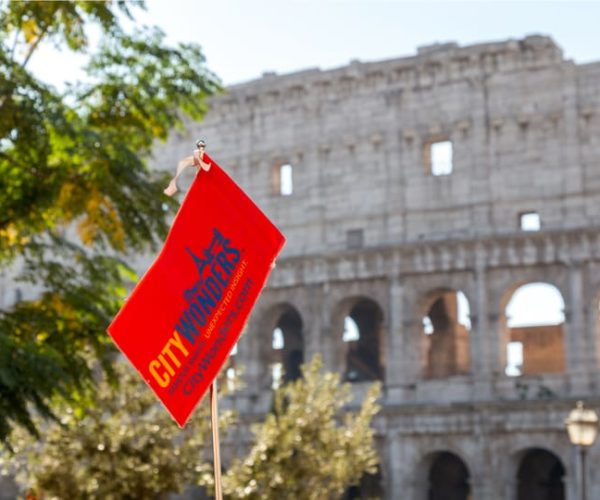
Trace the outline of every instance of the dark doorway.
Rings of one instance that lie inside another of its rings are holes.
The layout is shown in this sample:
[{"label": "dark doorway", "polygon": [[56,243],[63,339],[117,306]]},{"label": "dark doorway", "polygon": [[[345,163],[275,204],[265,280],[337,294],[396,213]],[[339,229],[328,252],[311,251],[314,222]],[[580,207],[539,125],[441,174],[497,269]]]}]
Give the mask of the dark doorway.
[{"label": "dark doorway", "polygon": [[525,454],[522,459],[518,471],[518,491],[517,500],[565,500],[565,496],[563,478],[565,474],[565,470],[559,458],[549,451],[542,449],[532,449]]},{"label": "dark doorway", "polygon": [[469,480],[469,472],[466,465],[459,457],[452,453],[448,452],[442,452],[437,454],[430,468],[429,475],[429,489],[428,500],[471,500]]}]

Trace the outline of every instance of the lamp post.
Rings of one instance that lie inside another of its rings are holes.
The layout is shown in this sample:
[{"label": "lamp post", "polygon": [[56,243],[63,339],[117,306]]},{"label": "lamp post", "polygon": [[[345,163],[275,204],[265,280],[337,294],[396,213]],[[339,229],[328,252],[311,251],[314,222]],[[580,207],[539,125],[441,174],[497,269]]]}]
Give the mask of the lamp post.
[{"label": "lamp post", "polygon": [[588,448],[593,444],[596,439],[598,432],[598,417],[595,411],[591,409],[585,409],[582,401],[578,401],[575,409],[572,410],[565,422],[570,441],[574,445],[578,447],[580,454],[581,480],[580,482],[581,500],[587,500],[586,475],[586,456]]}]

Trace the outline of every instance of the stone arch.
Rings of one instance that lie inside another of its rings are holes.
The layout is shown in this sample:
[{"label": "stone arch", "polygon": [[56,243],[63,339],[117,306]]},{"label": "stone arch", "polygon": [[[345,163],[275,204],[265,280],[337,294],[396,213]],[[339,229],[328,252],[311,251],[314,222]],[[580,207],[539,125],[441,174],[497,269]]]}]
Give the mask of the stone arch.
[{"label": "stone arch", "polygon": [[428,293],[423,300],[419,309],[422,320],[422,334],[421,338],[423,375],[427,378],[443,378],[454,375],[468,374],[470,370],[470,345],[469,338],[471,327],[469,302],[465,294],[461,291],[448,288],[438,288]]},{"label": "stone arch", "polygon": [[517,455],[518,465],[516,473],[516,489],[515,496],[516,500],[565,500],[566,496],[566,490],[564,480],[566,473],[566,469],[559,457],[551,451],[543,448],[534,447],[523,450]]},{"label": "stone arch", "polygon": [[304,361],[304,338],[302,317],[298,311],[292,304],[285,302],[271,307],[265,314],[262,322],[264,334],[261,344],[259,357],[262,361],[264,369],[263,377],[267,378],[268,383],[273,387],[277,387],[282,384],[300,378],[301,374],[301,366]]},{"label": "stone arch", "polygon": [[551,373],[563,373],[565,369],[564,325],[565,321],[565,303],[563,295],[556,285],[545,281],[522,281],[512,285],[503,295],[501,302],[502,318],[500,326],[502,333],[501,357],[506,375],[512,376]]},{"label": "stone arch", "polygon": [[465,462],[459,455],[452,451],[446,450],[441,450],[429,454],[423,459],[419,475],[423,478],[420,482],[422,490],[418,497],[427,500],[469,500],[472,498],[471,489],[471,475],[468,467]]},{"label": "stone arch", "polygon": [[351,382],[357,382],[373,380],[383,380],[384,376],[383,337],[383,312],[379,304],[372,299],[362,296],[345,299],[337,306],[334,315],[337,320],[334,324],[340,324],[339,332],[342,342],[341,364],[344,379]]}]

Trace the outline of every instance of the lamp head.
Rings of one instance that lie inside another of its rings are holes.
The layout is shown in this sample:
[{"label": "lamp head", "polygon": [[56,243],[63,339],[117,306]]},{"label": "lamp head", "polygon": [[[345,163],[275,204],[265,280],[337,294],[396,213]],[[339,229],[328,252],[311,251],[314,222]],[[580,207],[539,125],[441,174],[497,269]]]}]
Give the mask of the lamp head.
[{"label": "lamp head", "polygon": [[571,443],[578,446],[589,447],[595,442],[598,432],[599,419],[595,411],[591,409],[585,409],[582,401],[578,401],[576,408],[571,411],[565,423]]}]

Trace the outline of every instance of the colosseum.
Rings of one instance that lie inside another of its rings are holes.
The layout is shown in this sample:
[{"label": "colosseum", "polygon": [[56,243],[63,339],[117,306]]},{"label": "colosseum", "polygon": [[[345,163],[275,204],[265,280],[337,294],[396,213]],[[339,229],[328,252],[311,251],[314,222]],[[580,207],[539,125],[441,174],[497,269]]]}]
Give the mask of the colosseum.
[{"label": "colosseum", "polygon": [[[155,165],[168,166],[191,149],[197,136],[206,139],[210,153],[281,228],[289,239],[238,347],[234,363],[244,366],[248,385],[234,400],[242,416],[268,412],[272,387],[299,376],[299,364],[322,352],[327,369],[339,371],[360,397],[373,379],[383,381],[382,411],[376,421],[381,471],[347,493],[348,498],[377,497],[414,500],[553,500],[582,498],[582,460],[566,434],[565,419],[580,398],[590,407],[600,408],[600,320],[600,63],[578,65],[563,57],[561,49],[546,35],[463,47],[451,42],[419,48],[416,56],[378,62],[354,62],[334,70],[310,69],[289,75],[264,74],[261,79],[234,86],[210,102],[208,115],[156,151]],[[600,461],[600,447],[590,447],[586,474],[588,499],[600,498],[600,471],[591,465]],[[517,313],[533,316],[520,321]]]}]

